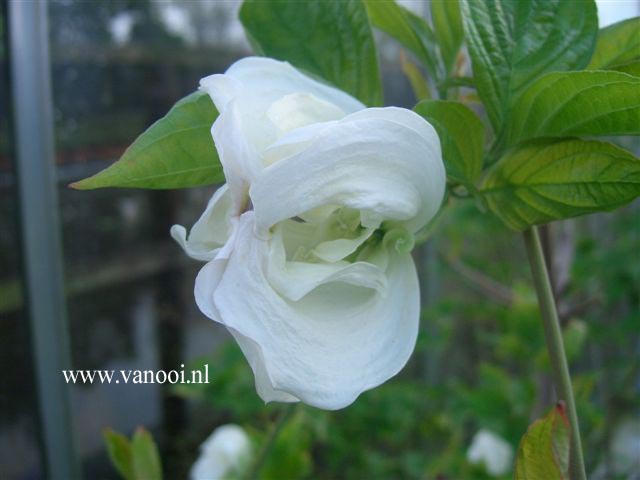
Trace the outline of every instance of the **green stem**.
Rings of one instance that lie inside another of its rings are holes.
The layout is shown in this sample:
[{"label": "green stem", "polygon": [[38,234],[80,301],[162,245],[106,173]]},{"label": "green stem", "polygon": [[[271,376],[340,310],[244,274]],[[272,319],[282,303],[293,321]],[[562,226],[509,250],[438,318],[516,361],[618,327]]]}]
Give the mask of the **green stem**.
[{"label": "green stem", "polygon": [[259,474],[269,454],[275,443],[280,432],[285,425],[297,406],[297,403],[289,403],[283,407],[276,420],[272,423],[268,432],[257,454],[254,458],[243,477],[246,480],[254,480],[259,478]]},{"label": "green stem", "polygon": [[535,226],[523,232],[525,243],[540,307],[548,351],[552,368],[557,395],[566,403],[570,428],[570,479],[575,480],[586,480],[586,476],[577,415],[569,370],[563,342],[562,334],[552,290],[538,231]]}]

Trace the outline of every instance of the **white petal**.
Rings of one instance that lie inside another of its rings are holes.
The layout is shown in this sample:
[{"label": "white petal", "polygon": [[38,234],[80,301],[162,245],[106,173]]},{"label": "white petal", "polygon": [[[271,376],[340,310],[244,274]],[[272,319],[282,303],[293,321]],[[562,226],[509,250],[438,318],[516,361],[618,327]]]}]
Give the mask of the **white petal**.
[{"label": "white petal", "polygon": [[323,283],[296,302],[285,299],[271,286],[268,269],[270,254],[270,241],[260,239],[254,235],[254,215],[249,211],[240,218],[234,250],[213,295],[215,304],[224,325],[253,342],[254,351],[249,354],[255,373],[258,362],[264,369],[263,379],[273,391],[286,393],[311,405],[327,409],[337,409],[349,405],[362,392],[378,385],[393,376],[404,366],[414,347],[418,329],[419,301],[417,277],[411,256],[392,253],[386,273],[388,282],[379,289],[336,281]]},{"label": "white petal", "polygon": [[[431,125],[415,113],[405,109],[389,107],[381,109],[368,109],[357,112],[318,130],[317,138],[306,142],[302,150],[267,167],[251,186],[250,195],[254,204],[259,232],[264,232],[277,223],[324,205],[343,205],[363,211],[363,221],[374,224],[384,220],[401,221],[408,230],[415,232],[425,225],[439,209],[445,189],[446,179],[438,136]],[[286,143],[286,134],[278,143]]]},{"label": "white petal", "polygon": [[214,75],[201,79],[200,88],[208,93],[221,113],[228,102],[241,96],[253,99],[255,110],[265,112],[269,105],[286,95],[298,93],[307,93],[336,106],[346,113],[351,113],[366,108],[363,104],[343,91],[319,82],[295,69],[289,63],[262,57],[246,57],[236,62],[222,75]]},{"label": "white petal", "polygon": [[269,242],[269,256],[267,260],[266,275],[273,289],[284,297],[295,302],[299,300],[320,285],[335,282],[364,287],[382,292],[387,288],[387,282],[384,271],[380,270],[377,266],[370,263],[362,262],[351,263],[342,261],[333,261],[333,263],[311,263],[287,260],[282,235],[282,229],[278,228]]},{"label": "white petal", "polygon": [[205,211],[193,226],[187,239],[186,229],[180,225],[173,225],[170,231],[171,235],[180,245],[188,256],[197,260],[208,261],[214,259],[218,251],[227,241],[231,234],[231,200],[227,184],[217,189],[209,201]]}]

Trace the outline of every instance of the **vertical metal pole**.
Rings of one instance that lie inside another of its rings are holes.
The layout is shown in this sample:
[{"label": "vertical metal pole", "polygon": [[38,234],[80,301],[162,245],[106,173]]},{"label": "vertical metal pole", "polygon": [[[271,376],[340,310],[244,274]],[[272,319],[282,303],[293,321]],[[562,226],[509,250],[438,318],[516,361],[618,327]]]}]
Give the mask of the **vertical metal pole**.
[{"label": "vertical metal pole", "polygon": [[47,477],[56,480],[71,480],[79,478],[75,456],[68,389],[60,370],[69,368],[70,356],[64,292],[59,220],[55,170],[55,159],[47,16],[47,3],[43,0],[11,0],[8,5],[9,31],[9,50],[11,65],[13,103],[22,243],[25,280],[38,388],[39,404],[47,466]]}]

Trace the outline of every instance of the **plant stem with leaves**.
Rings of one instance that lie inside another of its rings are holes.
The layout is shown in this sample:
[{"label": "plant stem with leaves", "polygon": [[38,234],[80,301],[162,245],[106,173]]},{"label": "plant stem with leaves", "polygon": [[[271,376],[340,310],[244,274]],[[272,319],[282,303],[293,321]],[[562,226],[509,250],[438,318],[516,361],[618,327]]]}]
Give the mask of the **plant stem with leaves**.
[{"label": "plant stem with leaves", "polygon": [[538,298],[547,346],[554,379],[555,386],[558,397],[566,403],[570,428],[570,479],[575,480],[586,480],[586,475],[582,450],[578,419],[561,329],[559,321],[554,297],[537,227],[533,226],[523,232],[524,239]]}]

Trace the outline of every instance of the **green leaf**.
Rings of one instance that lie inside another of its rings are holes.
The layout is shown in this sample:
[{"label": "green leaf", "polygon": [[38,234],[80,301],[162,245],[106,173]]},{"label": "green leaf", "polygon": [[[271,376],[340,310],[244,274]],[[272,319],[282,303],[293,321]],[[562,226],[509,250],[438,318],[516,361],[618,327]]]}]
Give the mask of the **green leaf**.
[{"label": "green leaf", "polygon": [[416,100],[426,100],[431,98],[431,96],[428,83],[417,66],[407,59],[405,55],[401,55],[401,69],[409,81]]},{"label": "green leaf", "polygon": [[452,72],[460,48],[464,37],[459,1],[457,0],[431,0],[430,4],[431,8],[431,15],[436,39],[439,46],[441,55],[447,74]]},{"label": "green leaf", "polygon": [[560,0],[460,0],[466,38],[472,62],[477,91],[484,103],[490,120],[496,132],[500,131],[511,103],[539,76],[550,71],[560,71],[584,68],[592,55],[597,31],[597,11],[593,0],[566,1]]},{"label": "green leaf", "polygon": [[534,479],[557,480],[568,480],[569,453],[570,449],[569,442],[570,428],[564,404],[560,402],[557,406],[544,417],[536,421],[531,425],[522,439],[517,454],[515,470],[515,480],[530,480]]},{"label": "green leaf", "polygon": [[135,432],[131,444],[131,450],[135,475],[135,480],[162,480],[162,471],[160,459],[157,447],[150,433],[142,427],[138,427]]},{"label": "green leaf", "polygon": [[289,62],[299,68],[326,80],[370,106],[382,105],[382,90],[375,43],[366,10],[361,0],[347,0],[324,2],[320,0],[245,0],[240,11],[240,18],[249,39],[257,53]]},{"label": "green leaf", "polygon": [[610,66],[608,69],[626,73],[633,76],[640,77],[640,61],[630,62],[625,64]]},{"label": "green leaf", "polygon": [[440,73],[438,64],[435,54],[436,47],[434,34],[424,20],[398,4],[393,0],[365,0],[367,11],[372,24],[398,41],[412,52],[424,65],[429,73],[438,79]]},{"label": "green leaf", "polygon": [[131,447],[128,439],[123,435],[114,431],[107,427],[103,432],[103,437],[106,444],[109,457],[112,464],[124,480],[134,480],[134,473]]},{"label": "green leaf", "polygon": [[557,141],[531,143],[513,150],[498,161],[490,171],[482,186],[481,192],[491,210],[510,227],[516,230],[523,230],[529,226],[600,211],[610,211],[631,201],[640,195],[640,160],[625,150],[605,142],[569,139]]},{"label": "green leaf", "polygon": [[218,113],[208,95],[201,92],[195,92],[176,103],[166,116],[157,121],[136,139],[119,160],[104,170],[89,178],[73,183],[71,187],[82,190],[111,187],[162,189],[184,188],[217,183],[225,181],[218,155],[210,133],[211,127],[217,117]]},{"label": "green leaf", "polygon": [[431,123],[439,135],[442,147],[444,161],[448,176],[455,181],[471,185],[481,172],[483,155],[484,129],[482,122],[472,110],[458,102],[439,100],[421,102],[414,107],[414,111]]},{"label": "green leaf", "polygon": [[613,65],[623,64],[640,58],[640,17],[635,17],[614,24],[600,30],[598,36],[595,50],[588,67],[590,69],[604,69]]},{"label": "green leaf", "polygon": [[608,71],[583,71],[579,72],[550,73],[537,80],[516,102],[508,127],[508,143],[514,144],[523,140],[539,137],[561,137],[581,135],[632,135],[640,133],[640,78],[623,73]]}]

